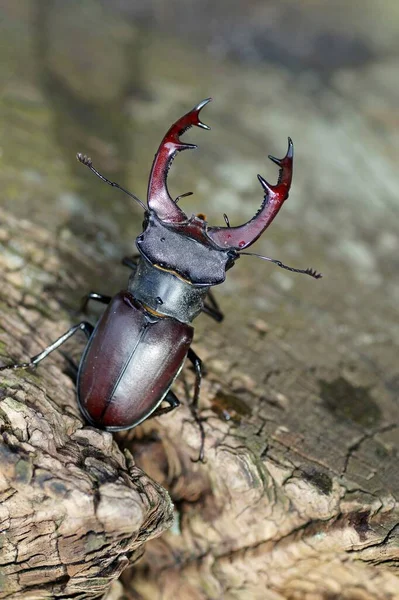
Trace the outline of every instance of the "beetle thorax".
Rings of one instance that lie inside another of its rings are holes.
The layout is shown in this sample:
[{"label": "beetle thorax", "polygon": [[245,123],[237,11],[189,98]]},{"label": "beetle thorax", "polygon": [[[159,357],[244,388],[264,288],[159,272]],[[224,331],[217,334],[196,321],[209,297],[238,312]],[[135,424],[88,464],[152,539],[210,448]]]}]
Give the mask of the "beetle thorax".
[{"label": "beetle thorax", "polygon": [[128,289],[139,303],[150,312],[161,317],[172,317],[183,323],[189,323],[202,312],[204,298],[210,286],[194,286],[173,273],[153,265],[145,258],[141,257],[136,270],[129,279]]},{"label": "beetle thorax", "polygon": [[150,211],[145,231],[136,239],[136,245],[141,254],[152,264],[175,273],[194,286],[207,287],[222,283],[225,279],[226,269],[230,267],[237,255],[235,251],[218,247],[207,235],[207,223],[203,220],[193,216],[185,221],[177,223],[167,223],[159,219],[156,214]]}]

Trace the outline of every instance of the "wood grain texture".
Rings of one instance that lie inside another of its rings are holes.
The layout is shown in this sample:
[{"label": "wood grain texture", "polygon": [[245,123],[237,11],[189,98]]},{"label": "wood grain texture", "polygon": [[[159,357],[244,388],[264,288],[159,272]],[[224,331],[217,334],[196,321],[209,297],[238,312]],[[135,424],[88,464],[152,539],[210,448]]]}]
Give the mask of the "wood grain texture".
[{"label": "wood grain texture", "polygon": [[[35,371],[2,372],[0,382],[0,598],[39,600],[47,598],[100,598],[122,571],[142,555],[144,542],[162,532],[171,524],[172,506],[168,494],[138,468],[129,452],[122,453],[110,434],[84,426],[76,404],[74,385],[66,372],[66,360],[59,354],[55,354]],[[12,359],[22,360],[44,346],[68,328],[68,321],[60,305],[42,289],[50,285],[63,269],[58,256],[59,249],[44,231],[1,213],[2,232],[1,273],[1,343],[3,363]]]}]

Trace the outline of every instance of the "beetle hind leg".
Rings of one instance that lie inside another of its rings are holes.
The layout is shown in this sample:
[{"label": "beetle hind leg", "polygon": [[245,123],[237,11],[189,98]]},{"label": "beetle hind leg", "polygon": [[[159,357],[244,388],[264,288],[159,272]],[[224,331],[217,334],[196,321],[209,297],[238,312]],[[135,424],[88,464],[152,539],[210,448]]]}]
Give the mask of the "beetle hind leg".
[{"label": "beetle hind leg", "polygon": [[193,398],[189,406],[193,417],[198,426],[200,433],[200,449],[197,459],[190,459],[194,462],[205,462],[204,459],[205,432],[203,423],[203,419],[199,416],[199,409],[198,407],[202,378],[204,370],[201,359],[191,348],[188,351],[187,357],[194,366],[195,374],[196,378],[195,382]]},{"label": "beetle hind leg", "polygon": [[176,408],[180,406],[181,402],[173,392],[170,389],[163,400],[163,402],[168,402],[168,406],[159,406],[148,418],[157,417],[166,414],[170,412]]}]

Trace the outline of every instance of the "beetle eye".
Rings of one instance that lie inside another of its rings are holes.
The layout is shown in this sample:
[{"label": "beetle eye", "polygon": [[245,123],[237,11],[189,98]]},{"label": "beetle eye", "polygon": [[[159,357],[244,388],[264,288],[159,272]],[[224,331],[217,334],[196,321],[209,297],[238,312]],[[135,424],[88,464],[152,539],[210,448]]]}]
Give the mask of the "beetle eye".
[{"label": "beetle eye", "polygon": [[206,215],[203,213],[199,213],[195,216],[197,216],[197,218],[203,220],[201,221],[206,221]]}]

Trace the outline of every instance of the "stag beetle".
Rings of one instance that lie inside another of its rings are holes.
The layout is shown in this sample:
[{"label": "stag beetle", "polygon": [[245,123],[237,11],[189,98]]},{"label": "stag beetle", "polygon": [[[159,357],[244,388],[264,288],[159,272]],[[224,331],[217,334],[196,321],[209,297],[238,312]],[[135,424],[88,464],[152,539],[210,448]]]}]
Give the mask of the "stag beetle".
[{"label": "stag beetle", "polygon": [[177,121],[165,135],[155,156],[149,180],[147,207],[135,196],[97,171],[88,157],[78,153],[77,159],[108,184],[120,189],[137,201],[144,210],[145,216],[143,231],[136,239],[138,257],[123,260],[133,270],[126,289],[112,297],[92,292],[86,296],[84,306],[90,299],[109,305],[94,328],[87,320],[80,322],[27,363],[13,364],[0,368],[9,369],[34,367],[80,329],[86,334],[88,341],[80,362],[77,379],[77,397],[81,411],[90,424],[112,432],[132,428],[149,417],[165,414],[179,405],[179,400],[170,388],[187,357],[195,367],[196,379],[191,410],[201,432],[201,445],[198,460],[203,460],[205,435],[202,421],[197,415],[202,373],[201,360],[190,347],[193,337],[192,321],[203,311],[219,322],[224,318],[210,292],[211,287],[223,283],[226,272],[242,254],[252,254],[286,269],[318,278],[322,275],[311,269],[293,269],[277,260],[243,251],[257,240],[274,219],[288,195],[293,173],[293,144],[289,137],[287,153],[283,159],[268,156],[279,168],[278,184],[271,185],[258,175],[265,196],[258,213],[244,225],[233,227],[225,214],[226,227],[209,227],[203,215],[188,217],[178,205],[179,197],[174,201],[168,191],[166,180],[171,163],[178,152],[197,146],[181,142],[180,137],[192,126],[209,129],[199,118],[200,110],[212,99],[206,99]]}]

